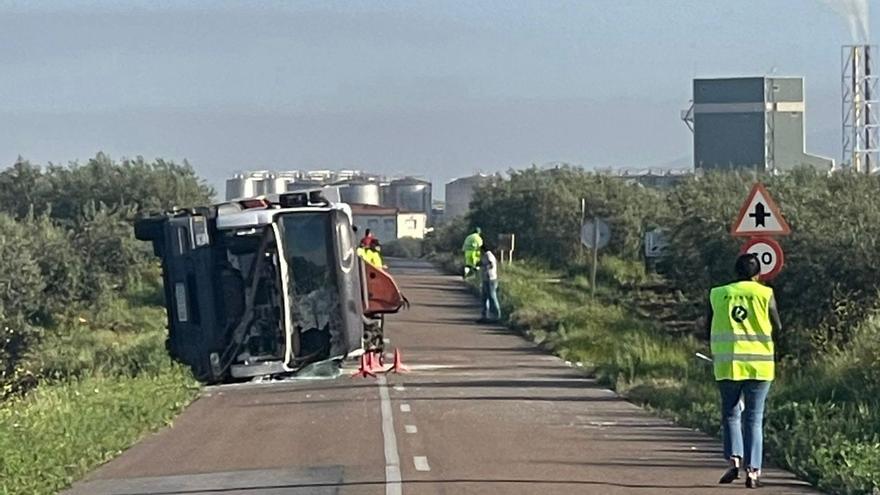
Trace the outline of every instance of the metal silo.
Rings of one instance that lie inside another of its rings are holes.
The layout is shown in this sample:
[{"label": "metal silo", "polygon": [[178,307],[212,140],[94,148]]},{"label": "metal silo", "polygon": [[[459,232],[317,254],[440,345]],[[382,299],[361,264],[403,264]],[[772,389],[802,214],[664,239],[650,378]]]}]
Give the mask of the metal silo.
[{"label": "metal silo", "polygon": [[489,181],[490,177],[486,175],[479,174],[473,176],[456,179],[446,184],[445,193],[445,207],[444,218],[449,219],[463,216],[469,211],[470,203],[473,198],[474,192],[476,188]]},{"label": "metal silo", "polygon": [[226,191],[225,195],[227,200],[229,200],[244,197],[246,181],[245,177],[241,174],[236,174],[231,178],[226,180]]},{"label": "metal silo", "polygon": [[410,177],[405,178],[392,181],[389,187],[390,202],[392,206],[404,212],[419,212],[424,213],[430,217],[432,202],[432,187],[431,183],[423,180]]},{"label": "metal silo", "polygon": [[358,204],[373,205],[377,206],[381,205],[380,188],[379,184],[374,182],[351,180],[335,184],[340,186],[340,193],[343,202],[351,204]]}]

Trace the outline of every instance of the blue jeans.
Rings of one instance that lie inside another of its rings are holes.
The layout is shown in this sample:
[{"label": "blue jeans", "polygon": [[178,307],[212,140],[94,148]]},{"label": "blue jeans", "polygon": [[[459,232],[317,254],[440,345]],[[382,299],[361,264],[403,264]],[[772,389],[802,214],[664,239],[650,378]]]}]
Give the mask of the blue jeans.
[{"label": "blue jeans", "polygon": [[[740,457],[743,461],[742,465],[752,470],[760,470],[762,466],[763,448],[763,419],[765,402],[772,382],[755,380],[734,381],[730,380],[721,380],[717,382],[720,389],[724,454],[728,460],[734,457]],[[740,399],[744,404],[744,410],[740,410]]]},{"label": "blue jeans", "polygon": [[482,310],[481,314],[482,318],[487,318],[493,313],[497,319],[501,319],[501,312],[497,294],[498,282],[497,280],[483,280],[482,285]]}]

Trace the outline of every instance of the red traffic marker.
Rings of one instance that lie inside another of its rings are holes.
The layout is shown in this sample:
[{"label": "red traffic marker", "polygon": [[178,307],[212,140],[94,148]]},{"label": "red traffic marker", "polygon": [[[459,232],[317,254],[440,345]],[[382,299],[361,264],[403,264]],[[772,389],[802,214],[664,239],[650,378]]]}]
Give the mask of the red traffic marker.
[{"label": "red traffic marker", "polygon": [[399,349],[395,348],[393,365],[388,370],[388,372],[399,373],[403,373],[409,371],[402,363],[402,357]]},{"label": "red traffic marker", "polygon": [[350,376],[354,377],[359,376],[365,378],[371,376],[376,377],[372,370],[368,364],[367,353],[363,353],[360,358],[360,364],[359,369]]},{"label": "red traffic marker", "polygon": [[381,372],[385,371],[384,368],[384,364],[382,361],[381,353],[372,351],[368,353],[367,364],[368,368],[372,371],[377,371]]},{"label": "red traffic marker", "polygon": [[764,238],[753,238],[743,245],[739,254],[744,254],[748,253],[757,256],[760,263],[761,269],[759,277],[760,281],[769,281],[776,277],[782,269],[784,264],[784,253],[779,243],[772,239]]}]

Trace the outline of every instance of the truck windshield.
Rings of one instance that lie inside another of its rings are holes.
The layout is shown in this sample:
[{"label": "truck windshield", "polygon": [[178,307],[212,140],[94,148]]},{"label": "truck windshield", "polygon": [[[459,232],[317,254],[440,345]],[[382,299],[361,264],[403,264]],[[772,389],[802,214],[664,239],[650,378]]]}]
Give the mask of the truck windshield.
[{"label": "truck windshield", "polygon": [[342,331],[342,320],[339,307],[339,292],[336,277],[336,267],[329,214],[325,212],[301,212],[284,214],[280,219],[281,240],[289,277],[288,293],[291,303],[291,314],[294,330],[299,337],[300,356],[329,351],[331,338]]}]

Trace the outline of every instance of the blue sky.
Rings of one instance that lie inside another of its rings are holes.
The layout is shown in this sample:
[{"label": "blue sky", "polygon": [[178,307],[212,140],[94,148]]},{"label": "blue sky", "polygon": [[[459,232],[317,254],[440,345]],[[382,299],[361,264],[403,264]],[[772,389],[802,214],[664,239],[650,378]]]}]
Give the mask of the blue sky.
[{"label": "blue sky", "polygon": [[101,149],[113,156],[186,158],[215,185],[236,170],[255,168],[361,168],[387,173],[418,174],[439,182],[478,171],[492,171],[554,161],[566,161],[584,166],[637,166],[690,165],[691,139],[678,114],[689,102],[692,77],[777,74],[805,76],[807,95],[807,148],[813,152],[839,159],[840,46],[851,41],[846,21],[820,0],[596,0],[573,2],[478,1],[474,2],[408,0],[359,2],[110,2],[106,1],[0,2],[0,160],[9,165],[19,155],[40,163],[87,159]]}]

